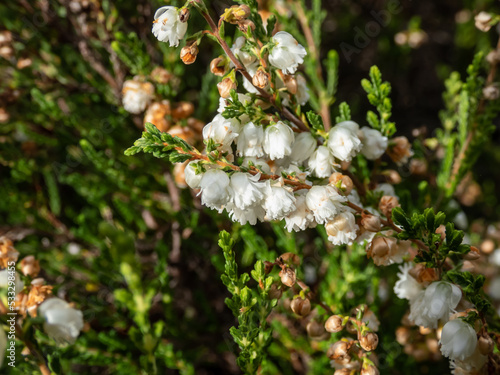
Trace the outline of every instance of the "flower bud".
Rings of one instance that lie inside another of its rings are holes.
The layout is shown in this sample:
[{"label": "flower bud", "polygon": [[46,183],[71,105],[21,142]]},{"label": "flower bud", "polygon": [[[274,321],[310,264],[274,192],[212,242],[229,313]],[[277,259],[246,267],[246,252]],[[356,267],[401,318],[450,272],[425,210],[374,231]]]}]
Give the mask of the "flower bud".
[{"label": "flower bud", "polygon": [[370,365],[367,366],[362,368],[360,375],[379,375],[380,373],[376,366]]},{"label": "flower bud", "polygon": [[417,175],[421,176],[426,174],[427,172],[427,164],[425,160],[419,159],[412,159],[410,162],[410,173],[413,175]]},{"label": "flower bud", "polygon": [[438,274],[435,268],[426,268],[424,264],[420,263],[416,265],[408,272],[414,278],[420,283],[427,283],[435,281],[437,281],[439,278]]},{"label": "flower bud", "polygon": [[188,8],[182,8],[179,13],[179,21],[182,23],[186,23],[188,20],[190,16],[190,12]]},{"label": "flower bud", "polygon": [[485,99],[490,100],[495,100],[499,98],[500,96],[500,91],[498,87],[494,85],[490,85],[483,88],[483,95]]},{"label": "flower bud", "polygon": [[279,272],[279,275],[283,284],[289,287],[291,287],[295,284],[296,280],[296,276],[295,272],[292,268],[286,267]]},{"label": "flower bud", "polygon": [[328,357],[333,360],[337,360],[341,361],[350,359],[349,351],[352,345],[351,343],[342,340],[335,343],[328,349],[327,354]]},{"label": "flower bud", "polygon": [[440,225],[435,231],[436,234],[440,234],[441,240],[442,242],[446,237],[446,227],[444,225]]},{"label": "flower bud", "polygon": [[337,315],[332,315],[326,321],[324,326],[326,331],[332,333],[340,332],[344,327],[343,319],[341,316]]},{"label": "flower bud", "polygon": [[341,174],[343,173],[334,172],[329,178],[329,184],[335,187],[338,186],[339,181],[341,181],[340,186],[344,191],[345,195],[349,195],[353,188],[353,183],[352,179],[348,176]]},{"label": "flower bud", "polygon": [[359,340],[359,342],[361,346],[364,350],[369,352],[374,350],[377,348],[379,340],[377,334],[376,334],[372,332],[368,332],[365,336],[362,336]]},{"label": "flower bud", "polygon": [[403,164],[407,162],[409,157],[410,157],[414,154],[411,149],[411,145],[406,137],[403,136],[394,138],[390,141],[389,146],[386,152],[395,163],[399,165]]},{"label": "flower bud", "polygon": [[387,218],[391,218],[392,209],[395,207],[399,207],[400,205],[397,197],[391,196],[383,196],[380,201],[379,204],[379,209]]},{"label": "flower bud", "polygon": [[292,311],[296,314],[300,316],[305,316],[309,314],[311,310],[311,304],[309,300],[310,299],[302,299],[301,297],[297,297],[292,300],[290,306]]},{"label": "flower bud", "polygon": [[492,15],[489,13],[482,11],[476,15],[474,19],[475,21],[475,27],[481,31],[486,32],[490,30],[492,26],[491,23],[492,19]]},{"label": "flower bud", "polygon": [[227,66],[228,66],[226,58],[223,56],[219,56],[211,61],[210,65],[210,69],[213,74],[221,77],[225,75],[227,71]]},{"label": "flower bud", "polygon": [[37,276],[40,271],[40,267],[39,263],[35,258],[34,256],[30,255],[21,260],[20,264],[21,272],[26,276],[34,277]]},{"label": "flower bud", "polygon": [[181,60],[187,65],[194,63],[197,57],[198,51],[199,53],[198,47],[196,41],[195,42],[189,45],[184,46],[181,50],[180,55]]},{"label": "flower bud", "polygon": [[362,215],[361,224],[364,229],[371,232],[378,232],[381,228],[381,221],[380,217],[374,215],[370,215],[363,213]]},{"label": "flower bud", "polygon": [[400,174],[396,171],[391,169],[383,172],[383,174],[385,177],[388,183],[393,185],[401,183],[402,180]]},{"label": "flower bud", "polygon": [[252,21],[247,19],[240,22],[238,22],[238,29],[244,33],[246,33],[248,30],[249,27],[252,32],[255,31],[256,26],[255,25]]},{"label": "flower bud", "polygon": [[269,299],[280,299],[282,295],[283,292],[281,288],[279,288],[276,284],[272,284],[268,294]]},{"label": "flower bud", "polygon": [[176,104],[173,109],[171,114],[174,119],[183,119],[187,118],[193,114],[194,110],[194,105],[190,102],[183,101]]},{"label": "flower bud", "polygon": [[476,260],[480,258],[480,253],[478,248],[474,246],[471,246],[470,251],[462,257],[465,259],[468,260]]},{"label": "flower bud", "polygon": [[306,328],[308,335],[312,338],[319,337],[325,334],[325,330],[322,324],[321,324],[314,320],[312,320],[307,324]]},{"label": "flower bud", "polygon": [[494,342],[490,336],[480,336],[478,340],[478,348],[482,355],[488,355],[493,352],[494,348]]},{"label": "flower bud", "polygon": [[269,83],[269,76],[268,74],[262,67],[257,70],[252,80],[253,85],[259,88],[264,89]]},{"label": "flower bud", "polygon": [[385,265],[390,264],[391,254],[396,252],[394,251],[397,247],[397,240],[392,237],[387,237],[379,236],[374,238],[367,249],[367,253],[368,257],[373,259],[374,263],[377,265]]},{"label": "flower bud", "polygon": [[153,70],[150,74],[151,79],[157,83],[166,84],[170,81],[173,76],[172,74],[165,69],[161,67],[157,67],[153,69]]},{"label": "flower bud", "polygon": [[289,93],[293,94],[294,95],[296,94],[298,89],[298,85],[297,81],[293,75],[284,75],[283,78],[284,83]]},{"label": "flower bud", "polygon": [[170,104],[168,100],[164,100],[160,102],[154,102],[149,105],[145,113],[144,120],[144,124],[149,122],[153,124],[162,132],[166,132],[170,126],[170,122],[165,117],[171,113]]},{"label": "flower bud", "polygon": [[281,258],[281,261],[290,264],[300,265],[301,261],[299,256],[297,254],[289,252],[285,253],[284,253],[278,258]]},{"label": "flower bud", "polygon": [[405,345],[409,342],[411,335],[411,330],[407,327],[401,326],[396,329],[395,335],[396,333],[396,341],[401,345]]},{"label": "flower bud", "polygon": [[236,89],[237,87],[236,82],[231,79],[231,78],[227,77],[217,84],[217,86],[220,96],[225,99],[229,97],[230,95],[231,90]]}]

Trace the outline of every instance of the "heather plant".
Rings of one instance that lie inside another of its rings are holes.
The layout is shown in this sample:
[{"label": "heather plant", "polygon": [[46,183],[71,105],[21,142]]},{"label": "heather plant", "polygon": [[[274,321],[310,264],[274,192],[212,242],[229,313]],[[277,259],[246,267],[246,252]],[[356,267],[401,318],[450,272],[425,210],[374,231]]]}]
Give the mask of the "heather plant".
[{"label": "heather plant", "polygon": [[[490,3],[472,4],[456,13],[455,45],[469,51],[467,65],[437,67],[445,89],[432,134],[424,127],[409,128],[413,120],[399,116],[393,88],[383,67],[393,53],[382,48],[389,37],[405,59],[435,36],[426,34],[418,17],[404,18],[404,4],[389,1],[384,9],[372,9],[365,27],[335,45],[327,30],[336,19],[342,31],[355,21],[355,7],[347,8],[345,21],[319,0],[209,2],[191,0],[166,4],[70,1],[0,5],[7,29],[0,34],[3,76],[0,119],[5,125],[1,147],[3,203],[0,248],[2,288],[0,347],[6,354],[2,367],[11,373],[134,373],[357,374],[416,373],[493,374],[500,372],[500,308],[498,182],[491,171],[500,160],[494,139],[500,104],[497,71],[500,55],[496,10]],[[380,39],[381,64],[365,67],[354,97],[345,93],[342,64],[358,61],[373,39]],[[56,25],[74,30],[75,54]],[[25,30],[26,18],[12,17],[20,11],[43,19]]]}]

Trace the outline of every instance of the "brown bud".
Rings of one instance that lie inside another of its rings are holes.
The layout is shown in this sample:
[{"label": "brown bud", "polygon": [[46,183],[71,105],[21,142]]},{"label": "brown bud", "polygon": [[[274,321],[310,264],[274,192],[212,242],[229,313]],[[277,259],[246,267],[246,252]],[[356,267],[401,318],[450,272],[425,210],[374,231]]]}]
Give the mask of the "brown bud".
[{"label": "brown bud", "polygon": [[350,177],[338,172],[334,172],[329,178],[329,184],[336,187],[340,180],[340,188],[343,189],[345,194],[349,195],[353,188],[353,182],[351,178]]},{"label": "brown bud", "polygon": [[316,337],[320,337],[325,334],[325,330],[322,324],[321,324],[314,320],[312,320],[306,325],[306,330],[309,336],[313,338]]},{"label": "brown bud", "polygon": [[236,20],[241,21],[249,17],[251,13],[251,10],[249,6],[245,5],[240,5],[235,13],[235,16]]},{"label": "brown bud", "polygon": [[165,69],[161,67],[158,67],[154,68],[150,75],[151,79],[158,83],[165,84],[167,84],[170,80],[172,78],[172,74]]},{"label": "brown bud", "polygon": [[395,207],[399,207],[400,205],[397,197],[391,196],[382,196],[382,197],[379,203],[379,209],[387,218],[391,218],[392,209]]},{"label": "brown bud", "polygon": [[485,99],[490,100],[495,100],[499,98],[500,96],[500,91],[498,87],[494,85],[490,85],[483,88],[483,95]]},{"label": "brown bud", "polygon": [[4,123],[8,122],[10,118],[10,114],[7,112],[5,108],[0,108],[0,123]]},{"label": "brown bud", "polygon": [[475,27],[481,31],[486,32],[490,30],[492,26],[491,22],[492,20],[492,15],[489,13],[482,11],[475,16]]},{"label": "brown bud", "polygon": [[324,326],[326,331],[332,333],[340,332],[344,327],[343,320],[344,320],[341,316],[337,315],[331,315],[326,321]]},{"label": "brown bud", "polygon": [[346,323],[345,328],[349,334],[355,334],[357,333],[357,329],[354,323],[350,320]]},{"label": "brown bud", "polygon": [[400,175],[397,171],[390,169],[383,172],[384,177],[385,175],[386,181],[390,184],[395,185],[401,183],[402,180]]},{"label": "brown bud", "polygon": [[37,276],[40,271],[40,267],[39,263],[35,258],[34,256],[30,255],[21,260],[20,264],[21,272],[26,276],[34,277]]},{"label": "brown bud", "polygon": [[252,81],[253,85],[259,88],[264,89],[269,83],[269,76],[267,72],[262,68],[259,68],[253,77]]},{"label": "brown bud", "polygon": [[414,154],[411,150],[411,145],[406,137],[402,136],[398,137],[392,139],[386,152],[395,163],[399,164],[403,164],[407,162],[409,157],[410,157]]},{"label": "brown bud", "polygon": [[192,115],[194,111],[194,107],[193,103],[184,101],[176,104],[173,109],[171,114],[174,119],[183,119],[187,118]]},{"label": "brown bud", "polygon": [[148,107],[145,114],[144,119],[144,124],[148,122],[153,124],[162,132],[166,132],[170,126],[169,122],[165,117],[170,114],[171,110],[170,109],[170,103],[168,100],[164,100],[160,102],[154,102],[150,105]]},{"label": "brown bud", "polygon": [[273,270],[275,263],[273,263],[268,261],[264,261],[265,273],[266,275],[270,273]]},{"label": "brown bud", "polygon": [[183,23],[187,22],[190,16],[190,12],[188,8],[182,8],[180,12],[179,13],[179,21]]},{"label": "brown bud", "polygon": [[380,373],[377,367],[376,367],[372,365],[368,365],[368,366],[362,368],[360,374],[361,375],[379,375]]},{"label": "brown bud", "polygon": [[377,265],[385,265],[389,264],[390,257],[397,249],[397,241],[394,237],[390,237],[379,236],[374,238],[367,249],[367,253],[368,257],[373,259],[374,263]]},{"label": "brown bud", "polygon": [[224,79],[220,82],[217,85],[218,90],[221,97],[225,99],[229,97],[230,95],[231,90],[236,89],[237,87],[236,83],[229,77]]},{"label": "brown bud", "polygon": [[172,127],[166,131],[173,136],[177,136],[185,141],[190,144],[193,144],[195,139],[195,135],[194,133],[189,127],[185,126],[176,125]]},{"label": "brown bud", "polygon": [[335,343],[328,349],[327,354],[328,357],[333,360],[338,360],[342,361],[348,359],[350,359],[350,356],[349,351],[352,345],[350,342],[342,341],[342,340]]},{"label": "brown bud", "polygon": [[353,372],[353,370],[348,368],[342,368],[344,369],[339,369],[334,372],[334,375],[351,375]]},{"label": "brown bud", "polygon": [[440,225],[436,230],[435,233],[440,235],[442,242],[446,237],[446,227],[444,225]]},{"label": "brown bud", "polygon": [[418,176],[425,175],[427,172],[427,163],[425,160],[419,159],[412,159],[410,162],[410,173],[414,175],[420,175]]},{"label": "brown bud", "polygon": [[246,33],[250,27],[251,32],[255,31],[256,25],[250,20],[247,19],[239,22],[238,23],[238,29],[244,33]]},{"label": "brown bud", "polygon": [[372,332],[368,332],[365,336],[362,336],[359,340],[359,342],[361,346],[364,350],[369,352],[374,350],[377,348],[379,340],[377,334],[376,334]]},{"label": "brown bud", "polygon": [[472,261],[480,258],[480,253],[478,248],[474,246],[471,246],[470,251],[462,257],[464,258],[464,259]]},{"label": "brown bud", "polygon": [[493,352],[494,346],[494,342],[490,336],[480,336],[478,340],[478,348],[482,355],[488,355]]},{"label": "brown bud", "polygon": [[301,261],[299,256],[297,254],[289,252],[285,253],[284,253],[278,258],[283,262],[290,264],[300,265]]},{"label": "brown bud", "polygon": [[196,42],[192,43],[192,44],[184,46],[181,50],[180,55],[181,60],[187,65],[194,63],[197,57],[199,50]]},{"label": "brown bud", "polygon": [[416,265],[408,272],[414,278],[420,283],[427,283],[435,281],[437,281],[439,278],[437,271],[433,268],[426,268],[424,264],[420,263]]},{"label": "brown bud", "polygon": [[381,228],[381,221],[380,217],[373,215],[362,213],[361,225],[362,225],[365,230],[372,232],[378,232]]},{"label": "brown bud", "polygon": [[227,71],[228,64],[227,63],[227,59],[223,56],[219,56],[211,61],[210,65],[210,69],[213,74],[221,77],[225,75]]},{"label": "brown bud", "polygon": [[296,280],[296,276],[295,272],[292,268],[286,267],[279,272],[279,275],[283,284],[289,287],[291,287],[295,284]]},{"label": "brown bud", "polygon": [[297,92],[298,88],[298,84],[296,78],[292,75],[284,75],[283,78],[284,83],[289,93],[293,94],[294,96]]},{"label": "brown bud", "polygon": [[408,343],[411,336],[411,330],[407,327],[401,326],[396,329],[396,340],[400,345],[404,345]]},{"label": "brown bud", "polygon": [[305,316],[309,314],[311,310],[311,304],[309,300],[310,299],[302,299],[301,297],[297,297],[292,300],[290,306],[292,311],[296,314],[300,316]]},{"label": "brown bud", "polygon": [[283,292],[281,288],[279,288],[276,284],[272,284],[268,294],[268,298],[271,299],[280,299],[282,295]]}]

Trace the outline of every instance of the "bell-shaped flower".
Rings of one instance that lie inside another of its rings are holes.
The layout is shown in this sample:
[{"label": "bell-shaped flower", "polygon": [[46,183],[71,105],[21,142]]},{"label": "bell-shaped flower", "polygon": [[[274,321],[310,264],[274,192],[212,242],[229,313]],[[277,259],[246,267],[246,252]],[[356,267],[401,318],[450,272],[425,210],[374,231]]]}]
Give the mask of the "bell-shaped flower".
[{"label": "bell-shaped flower", "polygon": [[359,127],[358,124],[352,121],[345,121],[336,125],[329,131],[328,142],[327,144],[333,156],[339,160],[348,162],[360,151],[362,146],[361,141],[358,136]]},{"label": "bell-shaped flower", "polygon": [[476,332],[471,325],[462,320],[457,318],[446,323],[442,330],[440,342],[441,346],[441,351],[443,355],[450,358],[450,359],[463,360],[473,354],[476,348],[478,342]]},{"label": "bell-shaped flower", "polygon": [[295,40],[292,35],[284,31],[280,31],[271,38],[273,45],[270,50],[269,57],[269,61],[272,65],[281,70],[286,74],[293,74],[297,69],[298,65],[303,63],[304,58],[307,54],[306,49]]},{"label": "bell-shaped flower", "polygon": [[164,42],[169,42],[170,47],[177,46],[179,45],[179,41],[184,38],[184,36],[187,30],[187,22],[181,22],[177,8],[173,6],[165,6],[160,8],[155,12],[152,30],[153,33],[158,40]]},{"label": "bell-shaped flower", "polygon": [[343,202],[345,202],[346,198],[338,193],[334,187],[328,185],[326,186],[313,186],[309,191],[306,196],[307,207],[313,212],[315,219],[318,224],[323,224],[326,222],[333,220],[336,215],[344,210]]},{"label": "bell-shaped flower", "polygon": [[231,197],[230,190],[230,180],[226,173],[219,169],[211,169],[204,173],[200,182],[201,192],[200,190],[202,204],[210,208],[222,212],[225,204],[229,203]]},{"label": "bell-shaped flower", "polygon": [[296,199],[293,193],[285,188],[281,186],[274,185],[268,184],[266,190],[266,194],[265,199],[263,203],[263,207],[266,212],[266,216],[268,220],[280,220],[291,213],[296,209],[295,203]]},{"label": "bell-shaped flower", "polygon": [[264,140],[264,130],[262,126],[256,126],[253,122],[249,122],[243,126],[237,139],[237,154],[240,155],[250,157],[260,157],[264,155],[263,147],[262,144]]},{"label": "bell-shaped flower", "polygon": [[236,172],[231,177],[230,182],[230,186],[232,194],[232,203],[234,203],[235,207],[244,210],[251,206],[260,202],[264,197],[265,183],[259,181],[260,175],[252,175],[248,173]]},{"label": "bell-shaped flower", "polygon": [[232,118],[228,119],[224,118],[221,114],[217,114],[214,119],[203,128],[203,136],[204,140],[212,139],[214,142],[222,145],[222,151],[228,151],[231,149],[231,145],[234,139],[238,136],[241,126],[238,120]]},{"label": "bell-shaped flower", "polygon": [[295,140],[293,144],[292,149],[290,156],[291,160],[296,163],[299,164],[310,158],[314,152],[317,146],[317,142],[310,132],[303,132],[295,136]]},{"label": "bell-shaped flower", "polygon": [[325,178],[330,176],[334,170],[333,165],[335,161],[328,147],[324,146],[319,146],[313,153],[310,157],[308,161],[308,166],[310,171],[317,177],[321,178]]},{"label": "bell-shaped flower", "polygon": [[369,160],[375,160],[381,157],[384,153],[387,148],[388,144],[388,138],[384,136],[377,130],[372,128],[366,127],[362,127],[360,131],[360,136],[362,143],[361,153]]},{"label": "bell-shaped flower", "polygon": [[307,207],[306,198],[306,191],[301,191],[296,195],[296,199],[295,204],[296,209],[288,215],[285,219],[285,225],[286,229],[290,232],[295,231],[302,231],[308,228],[316,225],[313,212]]},{"label": "bell-shaped flower", "polygon": [[266,127],[264,135],[263,147],[265,152],[268,154],[271,160],[280,159],[291,154],[292,149],[292,145],[295,139],[293,131],[290,126],[287,125],[281,121],[280,121],[275,124]]},{"label": "bell-shaped flower", "polygon": [[325,226],[326,231],[328,235],[328,240],[335,245],[351,244],[353,240],[357,238],[357,232],[359,228],[355,221],[354,215],[350,212],[344,212],[339,214],[332,220],[328,222]]},{"label": "bell-shaped flower", "polygon": [[49,298],[42,303],[38,308],[38,315],[45,319],[43,326],[46,333],[59,344],[67,343],[72,344],[74,343],[84,325],[83,320],[83,315],[81,311],[73,308],[65,301],[59,298]]}]

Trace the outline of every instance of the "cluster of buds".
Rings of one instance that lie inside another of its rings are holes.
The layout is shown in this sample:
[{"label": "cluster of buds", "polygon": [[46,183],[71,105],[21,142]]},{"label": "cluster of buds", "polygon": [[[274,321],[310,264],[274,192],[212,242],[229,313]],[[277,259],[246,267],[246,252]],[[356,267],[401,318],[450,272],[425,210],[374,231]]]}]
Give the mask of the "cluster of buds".
[{"label": "cluster of buds", "polygon": [[238,28],[245,34],[250,27],[251,31],[255,30],[255,25],[252,21],[248,19],[251,13],[251,9],[246,5],[235,5],[226,9],[223,15],[221,15],[221,20],[238,26]]},{"label": "cluster of buds", "polygon": [[377,347],[379,342],[378,335],[369,327],[368,320],[363,316],[368,312],[371,319],[376,319],[373,313],[366,310],[366,306],[361,306],[356,309],[355,317],[335,315],[330,316],[325,323],[325,329],[327,332],[336,333],[346,329],[348,333],[355,334],[357,339],[345,337],[331,345],[327,352],[328,358],[332,360],[332,366],[336,369],[335,374],[354,374],[359,372],[364,375],[379,374],[378,370],[374,363],[375,358],[372,353]]}]

